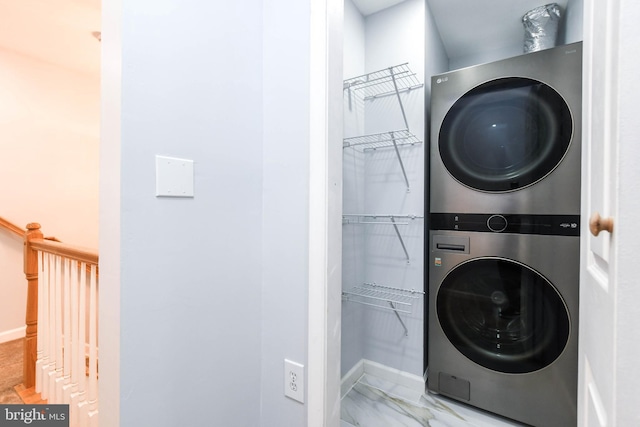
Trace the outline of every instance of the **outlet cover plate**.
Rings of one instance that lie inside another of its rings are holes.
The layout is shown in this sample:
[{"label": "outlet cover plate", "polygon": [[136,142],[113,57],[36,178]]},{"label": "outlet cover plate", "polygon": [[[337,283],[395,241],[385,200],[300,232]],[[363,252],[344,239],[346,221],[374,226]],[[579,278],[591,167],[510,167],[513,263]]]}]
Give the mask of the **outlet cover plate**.
[{"label": "outlet cover plate", "polygon": [[194,164],[193,160],[183,159],[156,155],[156,197],[194,197]]},{"label": "outlet cover plate", "polygon": [[284,359],[284,395],[301,403],[304,403],[304,365],[298,363],[287,359]]}]

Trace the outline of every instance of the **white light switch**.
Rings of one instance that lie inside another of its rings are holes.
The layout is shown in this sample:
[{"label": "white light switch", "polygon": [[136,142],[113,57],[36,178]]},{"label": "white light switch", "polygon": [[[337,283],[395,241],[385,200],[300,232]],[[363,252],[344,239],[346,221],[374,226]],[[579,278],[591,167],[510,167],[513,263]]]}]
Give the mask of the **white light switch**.
[{"label": "white light switch", "polygon": [[184,159],[161,156],[156,155],[156,197],[194,197],[194,171],[193,160]]}]

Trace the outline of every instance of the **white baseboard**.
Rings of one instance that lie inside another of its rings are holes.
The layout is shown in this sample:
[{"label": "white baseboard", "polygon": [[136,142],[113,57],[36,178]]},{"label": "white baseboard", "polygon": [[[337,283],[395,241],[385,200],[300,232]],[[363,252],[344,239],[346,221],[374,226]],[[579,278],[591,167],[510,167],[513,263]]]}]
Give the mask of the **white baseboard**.
[{"label": "white baseboard", "polygon": [[18,328],[2,332],[0,332],[0,343],[3,343],[23,338],[25,337],[26,327],[27,326],[23,326]]},{"label": "white baseboard", "polygon": [[367,360],[364,360],[364,372],[373,376],[383,379],[419,392],[424,392],[425,388],[425,382],[423,377],[383,365],[379,363]]},{"label": "white baseboard", "polygon": [[364,359],[362,359],[342,378],[341,385],[341,396],[344,396],[357,382],[361,378],[363,374],[368,374],[378,378],[383,379],[416,391],[422,393],[425,391],[425,377],[413,374],[383,365],[379,363]]},{"label": "white baseboard", "polygon": [[345,396],[358,381],[364,373],[364,359],[362,359],[354,365],[344,376],[341,381],[341,398]]}]

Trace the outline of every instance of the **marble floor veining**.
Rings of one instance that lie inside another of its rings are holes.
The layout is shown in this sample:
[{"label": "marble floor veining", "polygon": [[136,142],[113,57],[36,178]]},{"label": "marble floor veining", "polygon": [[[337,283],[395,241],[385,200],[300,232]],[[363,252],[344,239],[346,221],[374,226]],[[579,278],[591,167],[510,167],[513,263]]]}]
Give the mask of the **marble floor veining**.
[{"label": "marble floor veining", "polygon": [[522,425],[467,406],[439,396],[423,393],[373,376],[365,373],[341,400],[341,427],[478,427],[518,427]]}]

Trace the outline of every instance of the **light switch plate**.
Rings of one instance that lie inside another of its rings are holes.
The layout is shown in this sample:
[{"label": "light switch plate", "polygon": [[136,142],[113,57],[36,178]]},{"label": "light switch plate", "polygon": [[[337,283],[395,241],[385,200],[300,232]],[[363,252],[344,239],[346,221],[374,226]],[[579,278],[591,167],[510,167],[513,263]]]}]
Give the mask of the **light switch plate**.
[{"label": "light switch plate", "polygon": [[194,164],[193,160],[183,159],[156,155],[156,197],[194,197]]}]

